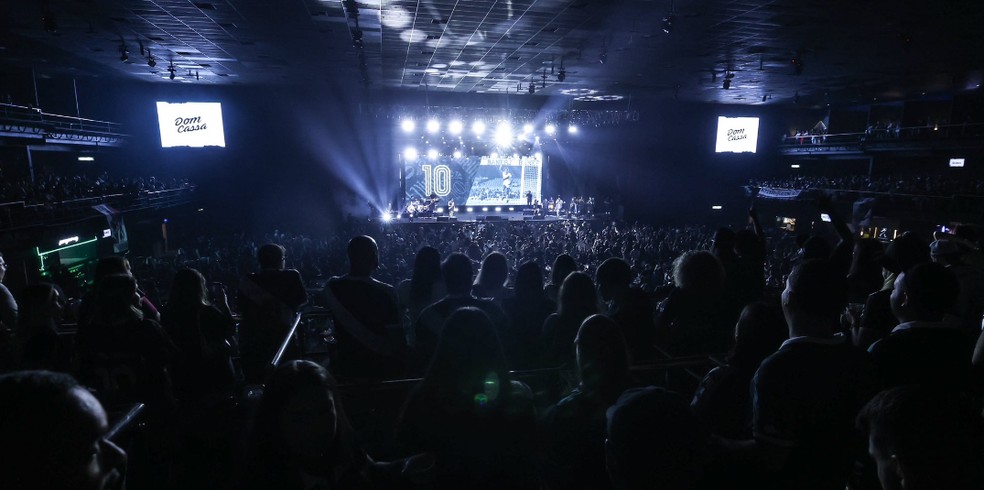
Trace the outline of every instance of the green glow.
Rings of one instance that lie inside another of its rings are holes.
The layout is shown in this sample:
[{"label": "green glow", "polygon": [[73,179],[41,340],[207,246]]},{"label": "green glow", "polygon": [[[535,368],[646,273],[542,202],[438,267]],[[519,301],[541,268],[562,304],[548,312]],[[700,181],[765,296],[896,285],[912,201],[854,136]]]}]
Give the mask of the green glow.
[{"label": "green glow", "polygon": [[75,243],[70,245],[43,252],[41,252],[39,247],[35,247],[35,254],[39,257],[41,264],[41,271],[46,271],[45,260],[45,256],[53,253],[72,248],[84,245],[95,242],[99,239],[95,236],[93,239],[82,242]]}]

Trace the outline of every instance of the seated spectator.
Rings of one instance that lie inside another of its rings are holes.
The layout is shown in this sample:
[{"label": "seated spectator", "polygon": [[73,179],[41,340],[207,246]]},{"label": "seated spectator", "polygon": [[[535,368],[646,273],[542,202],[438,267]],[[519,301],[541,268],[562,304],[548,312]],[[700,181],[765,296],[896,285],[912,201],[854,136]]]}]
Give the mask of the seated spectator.
[{"label": "seated spectator", "polygon": [[572,370],[576,365],[576,361],[574,343],[578,330],[586,318],[599,312],[598,303],[598,298],[594,284],[586,273],[576,272],[566,277],[560,289],[557,312],[550,315],[544,322],[542,329],[543,343],[546,349],[545,358],[546,365],[553,366],[561,366]]},{"label": "seated spectator", "polygon": [[753,435],[773,474],[767,480],[777,488],[843,489],[857,454],[857,445],[860,435],[855,432],[853,420],[858,411],[878,389],[875,369],[866,353],[852,346],[844,336],[836,334],[840,315],[846,303],[846,280],[824,260],[809,260],[795,267],[789,277],[782,295],[782,305],[790,336],[776,352],[764,360],[752,380],[753,412]]},{"label": "seated spectator", "polygon": [[374,462],[359,445],[340,399],[335,381],[325,369],[311,361],[290,361],[278,367],[271,376],[260,399],[252,425],[247,466],[240,487],[245,490],[283,489],[287,490],[400,488],[400,481],[415,465],[391,465]]},{"label": "seated spectator", "polygon": [[596,281],[599,295],[608,307],[607,314],[622,328],[634,363],[655,358],[655,326],[653,321],[654,307],[648,296],[641,290],[631,286],[633,276],[630,266],[624,260],[617,258],[609,258],[600,265],[596,273]]},{"label": "seated spectator", "polygon": [[884,283],[880,261],[884,252],[881,242],[873,238],[866,238],[855,241],[851,265],[848,273],[849,291],[849,303],[864,303],[868,296],[880,290]]},{"label": "seated spectator", "polygon": [[59,352],[58,327],[61,321],[64,304],[59,291],[51,284],[38,284],[25,287],[21,294],[17,333],[20,350],[19,361],[22,369],[66,370],[68,366],[64,363],[66,355]]},{"label": "seated spectator", "polygon": [[166,415],[174,407],[173,388],[169,370],[177,355],[177,349],[157,322],[146,318],[138,307],[138,297],[135,278],[128,275],[111,275],[101,279],[95,293],[95,304],[91,321],[87,324],[79,326],[76,341],[80,378],[86,385],[95,389],[95,394],[105,404],[112,406],[140,402],[147,404],[149,412],[155,415]]},{"label": "seated spectator", "polygon": [[412,452],[431,452],[438,458],[433,479],[437,488],[538,488],[532,463],[532,447],[535,424],[535,413],[529,388],[521,383],[511,380],[493,324],[484,311],[467,306],[452,313],[443,327],[434,357],[421,383],[409,396],[398,423],[397,438]]},{"label": "seated spectator", "polygon": [[[287,334],[298,310],[308,299],[300,273],[292,269],[285,269],[286,251],[282,245],[269,243],[260,247],[256,255],[261,271],[244,276],[239,283],[237,304],[242,318],[239,329],[242,370],[248,383],[260,383],[265,376],[267,368]],[[287,351],[288,358],[297,356],[299,352],[295,346]]]},{"label": "seated spectator", "polygon": [[733,321],[730,317],[724,296],[725,274],[719,262],[711,253],[704,251],[690,251],[679,256],[673,263],[673,275],[675,287],[671,290],[668,297],[659,305],[655,320],[655,342],[670,354],[680,356],[727,352],[733,340]]},{"label": "seated spectator", "polygon": [[106,413],[100,403],[87,391],[68,375],[43,371],[21,371],[0,377],[0,472],[5,490],[111,490],[121,483],[120,470],[126,462],[126,453],[107,438],[108,425]]},{"label": "seated spectator", "polygon": [[483,260],[474,284],[472,288],[472,295],[478,298],[491,300],[496,304],[501,306],[504,299],[512,295],[512,291],[506,285],[509,273],[509,269],[507,258],[501,252],[492,252],[486,256]]},{"label": "seated spectator", "polygon": [[[209,302],[205,278],[197,270],[188,268],[179,270],[174,277],[168,302],[162,314],[162,326],[179,351],[179,356],[174,366],[173,375],[175,388],[180,396],[195,400],[208,395],[229,393],[235,384],[236,376],[232,362],[235,328],[235,324],[226,306],[224,311]],[[224,293],[219,303],[224,304]]]},{"label": "seated spectator", "polygon": [[971,490],[979,488],[984,480],[984,429],[979,411],[967,399],[950,392],[940,392],[929,387],[907,386],[889,389],[878,394],[862,410],[857,420],[859,427],[867,433],[869,454],[877,466],[877,473],[883,490],[928,490],[935,489]]},{"label": "seated spectator", "polygon": [[399,309],[393,287],[372,277],[379,264],[378,246],[370,236],[359,236],[350,240],[347,249],[350,269],[348,275],[332,278],[325,287],[324,294],[335,318],[337,349],[332,360],[332,369],[339,377],[380,379],[400,377],[405,374],[406,343],[400,320]]},{"label": "seated spectator", "polygon": [[451,254],[442,264],[441,268],[448,293],[444,298],[423,310],[415,327],[416,342],[411,369],[415,375],[425,372],[434,352],[443,327],[447,319],[455,310],[465,307],[474,307],[486,312],[498,332],[504,332],[508,322],[506,315],[500,308],[490,301],[475,298],[471,293],[472,287],[472,264],[469,258],[461,254]]},{"label": "seated spectator", "polygon": [[891,308],[890,297],[896,280],[899,274],[918,264],[930,262],[929,247],[919,236],[911,232],[907,232],[894,240],[886,247],[885,252],[881,259],[883,269],[884,283],[881,290],[870,295],[866,300],[862,314],[856,344],[860,347],[866,349],[876,341],[888,335],[898,322]]},{"label": "seated spectator", "polygon": [[663,388],[650,387],[627,390],[607,412],[606,462],[613,487],[620,490],[655,489],[689,490],[699,488],[711,459],[710,444],[710,435],[697,418],[690,411],[684,398]]},{"label": "seated spectator", "polygon": [[519,269],[517,273],[514,296],[503,300],[503,308],[509,320],[509,327],[502,341],[510,366],[514,369],[528,369],[543,366],[543,347],[541,343],[541,330],[545,319],[555,311],[557,305],[548,299],[544,293],[542,271],[535,262],[525,262]]},{"label": "seated spectator", "polygon": [[404,314],[407,327],[408,344],[412,347],[414,345],[413,326],[423,309],[444,297],[447,293],[440,267],[441,261],[439,252],[434,247],[426,246],[418,251],[414,261],[412,276],[400,282],[397,287],[397,296]]},{"label": "seated spectator", "polygon": [[691,403],[691,407],[695,414],[702,419],[712,433],[722,437],[741,440],[751,438],[751,401],[750,390],[752,378],[764,359],[774,353],[788,337],[788,331],[780,307],[758,302],[745,307],[735,327],[735,343],[726,365],[714,368],[704,378],[697,390]]},{"label": "seated spectator", "polygon": [[569,274],[578,271],[578,267],[574,258],[567,254],[560,254],[555,259],[552,265],[550,278],[550,282],[544,288],[547,298],[555,302],[559,302],[559,291],[563,282]]},{"label": "seated spectator", "polygon": [[[124,275],[133,276],[129,262],[125,257],[113,255],[99,259],[92,275],[97,288],[99,283],[103,278],[113,275]],[[137,285],[138,307],[145,318],[157,322],[161,321],[158,309]],[[83,296],[78,315],[78,322],[80,326],[91,321],[97,300],[93,297],[95,293],[91,292]]]},{"label": "seated spectator", "polygon": [[887,386],[917,384],[961,390],[969,388],[971,380],[971,361],[975,340],[963,330],[958,321],[947,317],[946,313],[958,299],[959,284],[952,272],[940,264],[926,263],[915,266],[898,276],[890,298],[892,310],[900,322],[888,336],[874,343],[869,349]]},{"label": "seated spectator", "polygon": [[8,266],[3,255],[0,253],[0,329],[6,329],[12,331],[17,327],[18,321],[18,305],[13,295],[9,290],[2,282],[5,277]]},{"label": "seated spectator", "polygon": [[629,371],[627,347],[620,328],[610,319],[601,315],[592,315],[582,324],[575,341],[580,383],[570,394],[548,409],[541,420],[541,441],[543,445],[543,475],[548,488],[566,489],[571,488],[598,489],[611,488],[604,465],[605,411],[618,400],[619,395],[633,384]]},{"label": "seated spectator", "polygon": [[930,254],[932,261],[941,264],[954,273],[960,285],[960,293],[951,312],[960,318],[961,326],[969,333],[976,334],[980,330],[981,320],[984,315],[984,269],[970,264],[963,259],[964,249],[956,240],[941,239],[930,243]]}]

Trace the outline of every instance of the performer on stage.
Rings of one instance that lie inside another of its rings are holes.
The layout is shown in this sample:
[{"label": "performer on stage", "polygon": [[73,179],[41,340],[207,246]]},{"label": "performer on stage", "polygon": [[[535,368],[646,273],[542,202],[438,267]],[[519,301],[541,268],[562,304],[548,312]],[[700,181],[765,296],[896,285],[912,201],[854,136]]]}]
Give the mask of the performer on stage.
[{"label": "performer on stage", "polygon": [[510,188],[512,176],[507,167],[500,167],[500,171],[502,174],[503,189],[506,202],[510,197]]},{"label": "performer on stage", "polygon": [[558,197],[555,202],[555,209],[557,217],[560,217],[561,215],[564,202],[562,198]]},{"label": "performer on stage", "polygon": [[454,200],[450,198],[447,204],[448,216],[452,218],[453,218],[456,211],[456,205]]},{"label": "performer on stage", "polygon": [[532,206],[533,202],[533,194],[529,189],[526,193],[527,206]]}]

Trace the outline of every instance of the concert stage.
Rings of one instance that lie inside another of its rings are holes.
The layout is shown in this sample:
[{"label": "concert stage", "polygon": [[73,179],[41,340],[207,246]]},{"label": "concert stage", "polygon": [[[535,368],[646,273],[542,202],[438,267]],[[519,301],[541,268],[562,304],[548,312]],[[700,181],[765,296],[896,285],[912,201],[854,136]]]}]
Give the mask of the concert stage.
[{"label": "concert stage", "polygon": [[475,207],[472,212],[457,212],[452,218],[443,213],[425,217],[416,217],[411,220],[406,214],[392,217],[389,222],[394,224],[423,223],[448,223],[455,222],[460,223],[469,222],[520,222],[524,221],[543,222],[551,222],[565,220],[576,220],[581,221],[601,218],[604,216],[588,216],[584,215],[574,216],[563,215],[559,217],[554,214],[548,215],[535,216],[528,212],[524,212],[521,207],[516,206],[514,212],[507,209],[496,211],[491,206],[488,211],[482,211],[480,207]]}]

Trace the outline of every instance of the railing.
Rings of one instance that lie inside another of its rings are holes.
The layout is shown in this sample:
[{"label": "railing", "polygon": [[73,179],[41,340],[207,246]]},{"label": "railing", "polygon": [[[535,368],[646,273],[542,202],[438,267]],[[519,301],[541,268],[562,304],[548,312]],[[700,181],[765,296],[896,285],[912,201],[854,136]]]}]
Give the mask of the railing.
[{"label": "railing", "polygon": [[131,431],[139,426],[140,418],[145,409],[144,403],[136,403],[129,408],[112,426],[107,432],[105,438],[115,443],[119,443],[121,438],[129,434]]},{"label": "railing", "polygon": [[966,124],[956,124],[925,126],[916,126],[892,128],[871,128],[864,131],[854,132],[820,134],[784,135],[779,147],[788,153],[816,151],[859,151],[867,147],[883,146],[887,149],[902,143],[915,143],[970,139],[980,145],[980,137],[984,132],[984,123],[970,123]]},{"label": "railing", "polygon": [[62,142],[112,145],[117,144],[126,136],[122,131],[122,126],[118,123],[57,114],[45,113],[39,109],[11,104],[0,103],[0,133],[8,135],[52,139]]},{"label": "railing", "polygon": [[113,194],[41,203],[29,203],[23,200],[0,203],[0,229],[5,229],[46,224],[63,224],[93,216],[92,206],[99,204],[108,204],[122,211],[134,211],[172,207],[190,202],[192,193],[197,189],[194,185],[180,188],[157,191],[145,191],[135,194]]},{"label": "railing", "polygon": [[287,334],[281,343],[274,357],[269,364],[267,369],[271,372],[278,367],[282,359],[290,344],[293,340],[302,317],[302,313],[297,313]]}]

